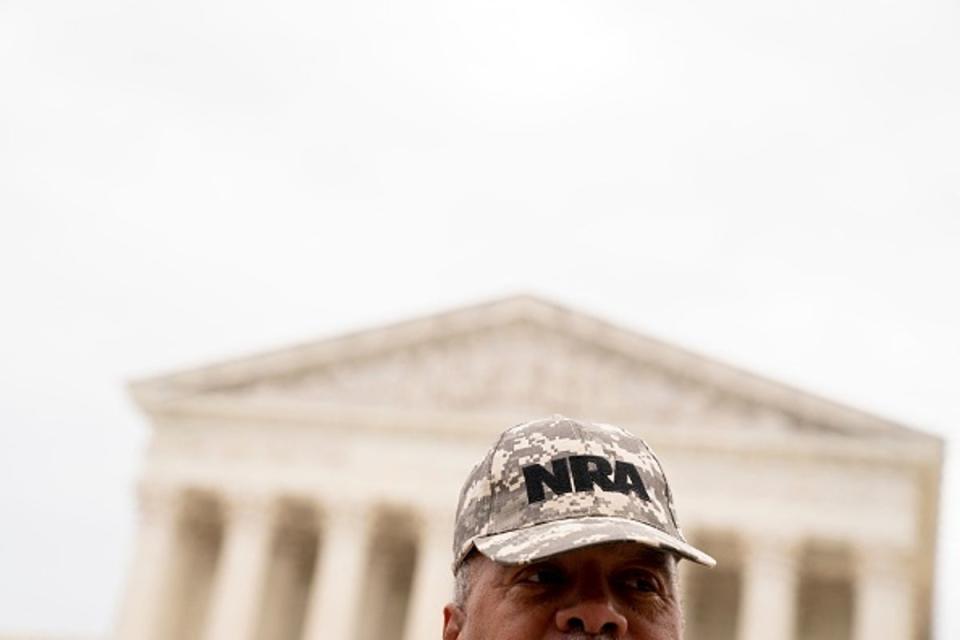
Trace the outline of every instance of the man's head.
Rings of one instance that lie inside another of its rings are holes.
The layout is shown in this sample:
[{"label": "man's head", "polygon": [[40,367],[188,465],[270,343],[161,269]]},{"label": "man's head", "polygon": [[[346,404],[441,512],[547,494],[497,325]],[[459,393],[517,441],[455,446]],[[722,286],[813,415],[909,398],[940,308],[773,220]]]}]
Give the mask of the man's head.
[{"label": "man's head", "polygon": [[559,416],[509,428],[470,474],[460,495],[454,543],[454,570],[457,577],[457,600],[445,608],[444,640],[540,640],[555,639],[680,640],[681,618],[676,582],[676,562],[678,557],[713,566],[714,560],[685,541],[678,526],[670,490],[659,462],[644,442],[619,427],[580,422]]}]

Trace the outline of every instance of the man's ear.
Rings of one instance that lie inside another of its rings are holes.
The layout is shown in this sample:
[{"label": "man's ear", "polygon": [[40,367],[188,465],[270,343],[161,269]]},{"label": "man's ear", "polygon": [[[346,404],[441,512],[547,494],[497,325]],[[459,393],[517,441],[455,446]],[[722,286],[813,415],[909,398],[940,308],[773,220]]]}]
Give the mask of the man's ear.
[{"label": "man's ear", "polygon": [[458,640],[461,636],[464,626],[466,618],[465,613],[461,607],[453,603],[449,603],[443,608],[444,623],[442,640]]}]

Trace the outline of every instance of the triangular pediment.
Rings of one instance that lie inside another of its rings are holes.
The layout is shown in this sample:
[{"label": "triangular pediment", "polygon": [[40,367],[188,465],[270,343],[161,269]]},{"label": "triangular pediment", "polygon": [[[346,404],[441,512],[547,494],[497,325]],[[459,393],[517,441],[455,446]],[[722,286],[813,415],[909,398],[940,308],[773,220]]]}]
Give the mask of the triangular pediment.
[{"label": "triangular pediment", "polygon": [[303,401],[449,411],[534,414],[559,412],[571,415],[644,416],[654,419],[672,419],[678,410],[711,402],[704,390],[650,366],[574,336],[519,319],[503,325],[473,329],[465,333],[310,368],[233,387],[231,393],[275,398],[288,397]]},{"label": "triangular pediment", "polygon": [[897,425],[744,372],[703,357],[536,298],[517,297],[390,326],[134,384],[134,394],[148,410],[179,399],[203,397],[231,398],[238,402],[261,399],[316,404],[526,416],[556,413],[653,425],[711,429],[728,427],[829,432],[848,435],[910,433]]}]

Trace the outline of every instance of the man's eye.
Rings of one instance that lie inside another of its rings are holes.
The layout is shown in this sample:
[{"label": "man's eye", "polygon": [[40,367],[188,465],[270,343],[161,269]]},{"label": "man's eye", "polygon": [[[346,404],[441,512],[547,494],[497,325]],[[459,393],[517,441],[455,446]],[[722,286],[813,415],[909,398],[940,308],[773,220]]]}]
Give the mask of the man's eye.
[{"label": "man's eye", "polygon": [[655,578],[645,575],[632,575],[626,576],[622,579],[622,583],[628,590],[639,592],[659,592],[659,585]]},{"label": "man's eye", "polygon": [[555,568],[545,567],[540,567],[532,570],[525,575],[525,580],[534,584],[549,585],[556,585],[562,583],[564,578],[563,572]]}]

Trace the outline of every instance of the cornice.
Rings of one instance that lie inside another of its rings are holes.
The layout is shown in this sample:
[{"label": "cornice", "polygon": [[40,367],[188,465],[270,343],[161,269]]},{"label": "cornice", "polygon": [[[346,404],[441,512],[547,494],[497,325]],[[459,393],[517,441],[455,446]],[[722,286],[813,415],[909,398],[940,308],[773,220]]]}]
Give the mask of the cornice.
[{"label": "cornice", "polygon": [[[309,402],[295,402],[288,399],[256,397],[246,398],[209,395],[178,399],[151,406],[149,412],[157,429],[163,431],[212,425],[225,429],[251,427],[263,429],[322,429],[333,437],[346,437],[362,433],[389,434],[469,441],[484,445],[505,427],[533,416],[519,416],[515,414],[436,411]],[[665,448],[694,453],[711,453],[738,456],[757,455],[787,459],[812,459],[850,463],[882,464],[922,469],[939,468],[942,460],[942,444],[936,439],[905,439],[893,433],[868,439],[816,432],[766,431],[746,427],[707,429],[632,421],[627,417],[616,422],[649,440],[657,449]]]}]

